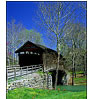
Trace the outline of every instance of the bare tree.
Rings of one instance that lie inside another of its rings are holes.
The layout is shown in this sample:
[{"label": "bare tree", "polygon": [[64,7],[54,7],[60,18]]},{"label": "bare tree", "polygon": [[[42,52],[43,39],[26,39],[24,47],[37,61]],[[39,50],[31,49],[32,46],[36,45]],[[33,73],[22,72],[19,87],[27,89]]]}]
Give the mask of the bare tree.
[{"label": "bare tree", "polygon": [[[83,25],[79,23],[77,24],[73,23],[69,23],[66,29],[64,37],[66,37],[64,39],[66,40],[67,44],[68,44],[72,45],[68,47],[73,50],[70,51],[72,58],[71,62],[72,60],[72,85],[74,85],[74,73],[76,78],[76,63],[81,63],[80,60],[81,56],[85,55],[84,54],[83,52],[82,54],[82,50],[86,50],[86,46],[85,48],[86,44],[86,38],[85,40],[86,35],[85,32],[86,34],[86,29],[84,25],[83,27]],[[76,57],[79,57],[77,61]],[[68,54],[69,56],[69,53]]]},{"label": "bare tree", "polygon": [[56,70],[56,74],[55,89],[56,89],[58,78],[58,73],[59,63],[60,55],[61,49],[60,51],[61,46],[61,42],[63,37],[65,33],[64,33],[66,26],[70,21],[75,19],[77,16],[75,10],[79,8],[75,6],[77,3],[73,4],[75,3],[69,2],[41,2],[39,6],[39,11],[38,9],[39,15],[38,13],[39,17],[39,22],[40,20],[39,24],[45,28],[43,29],[46,29],[48,33],[49,37],[50,37],[52,38],[50,39],[55,38],[54,40],[56,40],[57,51],[58,55]]},{"label": "bare tree", "polygon": [[87,10],[87,2],[83,1],[85,2],[83,2],[80,4],[78,5],[81,7],[85,10]]},{"label": "bare tree", "polygon": [[[13,19],[12,21],[7,23],[7,61],[10,66],[10,64],[14,65],[16,61],[15,62],[16,58],[15,50],[18,48],[27,41],[29,41],[27,40],[31,41],[35,43],[39,43],[37,44],[43,43],[42,36],[39,32],[37,32],[34,30],[28,30],[20,23],[16,24],[15,20]],[[11,60],[13,61],[10,61]]]},{"label": "bare tree", "polygon": [[[15,54],[14,53],[20,42],[18,41],[20,41],[20,37],[23,32],[24,32],[24,28],[22,24],[21,23],[15,24],[15,20],[13,19],[12,21],[7,23],[7,56],[12,59],[12,63],[14,66],[15,60]],[[12,57],[9,57],[10,56]]]}]

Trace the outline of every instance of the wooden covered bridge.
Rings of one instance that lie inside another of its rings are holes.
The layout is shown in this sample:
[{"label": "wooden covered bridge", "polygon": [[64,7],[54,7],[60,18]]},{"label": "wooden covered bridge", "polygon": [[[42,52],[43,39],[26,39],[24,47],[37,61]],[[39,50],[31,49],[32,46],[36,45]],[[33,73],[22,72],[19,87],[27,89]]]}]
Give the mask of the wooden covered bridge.
[{"label": "wooden covered bridge", "polygon": [[[45,72],[51,72],[52,76],[53,84],[54,86],[55,81],[55,77],[57,62],[57,55],[58,55],[56,51],[46,47],[42,45],[36,44],[29,41],[28,40],[25,44],[15,51],[15,53],[18,53],[19,61],[20,68],[21,66],[22,68],[27,66],[28,67],[33,66],[31,65],[39,66],[39,64],[42,68],[44,73]],[[59,78],[58,83],[58,84],[62,84],[61,80],[64,74],[65,74],[64,63],[64,57],[63,59],[62,55],[60,55],[59,71],[58,80]]]},{"label": "wooden covered bridge", "polygon": [[[20,67],[34,65],[42,64],[44,71],[49,71],[47,70],[55,69],[57,64],[57,52],[56,51],[41,45],[32,43],[33,42],[27,41],[25,44],[15,51],[15,53],[18,53],[19,59],[19,63]],[[58,68],[63,69],[63,60],[64,60],[61,54],[60,57],[60,67]]]}]

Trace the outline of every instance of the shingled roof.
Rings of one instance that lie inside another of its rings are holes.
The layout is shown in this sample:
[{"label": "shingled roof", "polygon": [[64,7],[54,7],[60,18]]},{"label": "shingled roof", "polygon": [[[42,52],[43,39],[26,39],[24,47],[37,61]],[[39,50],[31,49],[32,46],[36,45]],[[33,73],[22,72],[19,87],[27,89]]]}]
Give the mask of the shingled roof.
[{"label": "shingled roof", "polygon": [[32,43],[31,41],[28,41],[18,49],[14,52],[17,53],[25,51],[32,51],[28,49],[32,49],[34,48],[26,47],[26,46],[31,44],[37,48],[42,51],[47,51],[45,50],[50,51],[57,53],[55,50],[51,49],[39,44]]}]

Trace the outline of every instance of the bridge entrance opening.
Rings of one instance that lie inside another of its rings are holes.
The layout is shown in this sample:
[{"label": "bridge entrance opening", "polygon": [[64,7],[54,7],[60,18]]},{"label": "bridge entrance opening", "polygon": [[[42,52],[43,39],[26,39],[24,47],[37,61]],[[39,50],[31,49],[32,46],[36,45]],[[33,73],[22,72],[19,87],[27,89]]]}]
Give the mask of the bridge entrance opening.
[{"label": "bridge entrance opening", "polygon": [[21,67],[23,66],[27,66],[34,65],[43,64],[42,57],[42,55],[40,54],[20,54],[19,57],[19,63]]},{"label": "bridge entrance opening", "polygon": [[[65,71],[59,70],[58,71],[58,78],[57,85],[63,85],[63,80],[62,79],[65,74],[66,74]],[[52,77],[52,84],[54,88],[56,75],[56,70],[50,70],[52,71],[48,71],[51,73]]]}]

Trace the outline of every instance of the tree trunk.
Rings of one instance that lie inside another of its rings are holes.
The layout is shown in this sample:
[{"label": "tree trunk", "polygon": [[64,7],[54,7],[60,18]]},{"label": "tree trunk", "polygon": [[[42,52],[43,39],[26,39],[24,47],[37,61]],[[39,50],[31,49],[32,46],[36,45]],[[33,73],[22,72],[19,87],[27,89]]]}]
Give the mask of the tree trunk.
[{"label": "tree trunk", "polygon": [[86,54],[84,57],[84,76],[86,76],[87,69],[86,60]]},{"label": "tree trunk", "polygon": [[74,68],[72,68],[72,87],[74,84]]},{"label": "tree trunk", "polygon": [[55,84],[55,91],[56,89],[58,78],[58,71],[59,65],[60,53],[58,51],[58,60],[56,69],[56,73]]},{"label": "tree trunk", "polygon": [[76,79],[76,72],[75,63],[74,66],[74,76]]},{"label": "tree trunk", "polygon": [[73,52],[72,60],[73,64],[72,62],[73,65],[72,70],[72,85],[74,85],[74,75],[75,63],[75,59],[74,46],[74,42],[72,40],[73,43],[72,48],[73,46],[72,50],[73,48],[72,52]]},{"label": "tree trunk", "polygon": [[56,89],[58,78],[58,71],[59,65],[60,53],[60,45],[59,40],[57,35],[57,48],[58,58],[57,62],[56,71],[55,84],[55,91]]},{"label": "tree trunk", "polygon": [[74,60],[75,58],[73,53],[73,62],[72,73],[72,85],[74,85],[74,68],[75,70],[74,65],[75,65],[74,63],[75,61]]}]

